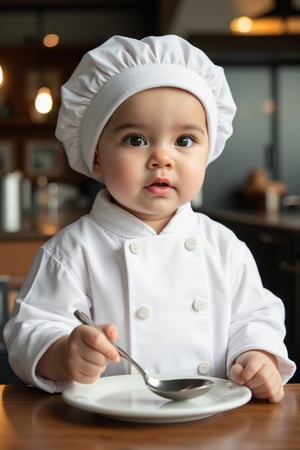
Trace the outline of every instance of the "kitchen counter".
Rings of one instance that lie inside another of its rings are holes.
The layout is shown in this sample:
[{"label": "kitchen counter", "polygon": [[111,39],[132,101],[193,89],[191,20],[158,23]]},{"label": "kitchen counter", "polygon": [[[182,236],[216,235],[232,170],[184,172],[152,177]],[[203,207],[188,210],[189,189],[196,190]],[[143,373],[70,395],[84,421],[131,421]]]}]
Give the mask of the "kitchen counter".
[{"label": "kitchen counter", "polygon": [[[44,211],[24,216],[22,225],[19,231],[13,232],[7,232],[0,229],[0,241],[23,240],[42,239],[46,239],[57,233],[61,229],[76,220],[83,215],[86,214],[86,210],[74,209],[62,209],[57,211]],[[293,211],[284,211],[277,214],[273,214],[264,212],[247,210],[232,210],[204,207],[199,210],[217,221],[228,221],[238,223],[254,225],[271,228],[284,231],[288,231],[300,234],[300,208]]]},{"label": "kitchen counter", "polygon": [[0,228],[0,241],[12,241],[19,240],[17,241],[32,240],[44,240],[49,238],[66,226],[85,214],[86,214],[86,210],[76,209],[61,209],[52,211],[50,210],[46,210],[34,213],[24,215],[20,230],[13,232],[8,232]]},{"label": "kitchen counter", "polygon": [[52,236],[65,227],[86,213],[86,211],[78,209],[62,209],[54,211],[47,210],[37,213],[24,216],[20,230],[15,232],[6,232],[0,229],[0,275],[19,276],[25,276],[29,269],[35,254],[39,247]]},{"label": "kitchen counter", "polygon": [[300,208],[289,211],[282,211],[278,213],[269,213],[262,211],[240,210],[229,210],[205,207],[199,210],[215,220],[241,224],[246,224],[268,228],[280,231],[286,231],[295,234],[300,234]]}]

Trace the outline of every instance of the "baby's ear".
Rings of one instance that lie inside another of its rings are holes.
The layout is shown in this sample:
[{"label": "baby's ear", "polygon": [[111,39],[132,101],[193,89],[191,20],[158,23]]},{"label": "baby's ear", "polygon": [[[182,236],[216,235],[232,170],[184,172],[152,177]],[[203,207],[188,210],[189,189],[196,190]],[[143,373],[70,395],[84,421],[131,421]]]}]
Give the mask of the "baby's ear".
[{"label": "baby's ear", "polygon": [[100,161],[100,157],[98,152],[95,152],[93,164],[93,175],[97,177],[100,177],[101,175]]}]

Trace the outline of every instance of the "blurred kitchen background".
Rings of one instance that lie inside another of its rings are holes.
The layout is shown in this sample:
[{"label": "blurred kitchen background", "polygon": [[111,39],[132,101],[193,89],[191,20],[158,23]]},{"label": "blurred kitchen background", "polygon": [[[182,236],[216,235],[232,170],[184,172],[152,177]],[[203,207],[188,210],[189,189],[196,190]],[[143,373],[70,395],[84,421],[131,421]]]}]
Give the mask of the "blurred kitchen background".
[{"label": "blurred kitchen background", "polygon": [[77,174],[69,169],[63,150],[55,138],[54,131],[60,100],[60,86],[70,75],[84,53],[116,33],[138,38],[151,34],[175,33],[184,37],[207,52],[213,61],[224,66],[238,109],[234,124],[234,133],[228,142],[223,155],[209,166],[204,187],[193,203],[194,207],[229,226],[248,244],[257,260],[264,284],[284,299],[287,309],[287,342],[292,358],[300,360],[300,333],[298,323],[300,319],[300,50],[300,0],[103,0],[0,0],[0,300],[0,325],[8,318],[17,291],[29,267],[36,249],[53,234],[88,210],[100,185]]}]

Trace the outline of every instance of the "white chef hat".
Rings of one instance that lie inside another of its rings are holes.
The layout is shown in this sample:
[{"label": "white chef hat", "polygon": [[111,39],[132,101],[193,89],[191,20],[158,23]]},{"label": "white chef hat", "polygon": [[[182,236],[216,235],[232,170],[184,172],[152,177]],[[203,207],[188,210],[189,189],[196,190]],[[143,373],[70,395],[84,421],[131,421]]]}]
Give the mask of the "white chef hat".
[{"label": "white chef hat", "polygon": [[236,108],[222,68],[216,65],[200,50],[181,37],[173,35],[147,37],[140,40],[119,36],[114,36],[98,47],[85,54],[70,78],[61,88],[61,103],[56,130],[56,136],[64,145],[70,165],[73,169],[92,178],[94,155],[101,132],[113,113],[121,103],[131,96],[144,90],[157,87],[174,87],[183,89],[195,95],[202,103],[206,112],[209,137],[209,150],[208,163],[217,158],[223,150],[226,141],[232,133],[232,122]]}]

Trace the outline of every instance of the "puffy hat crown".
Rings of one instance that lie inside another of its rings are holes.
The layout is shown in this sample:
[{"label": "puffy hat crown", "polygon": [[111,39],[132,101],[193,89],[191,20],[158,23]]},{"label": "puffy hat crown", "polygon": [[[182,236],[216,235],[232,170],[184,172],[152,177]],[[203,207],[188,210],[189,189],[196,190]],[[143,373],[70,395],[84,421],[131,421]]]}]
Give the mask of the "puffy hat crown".
[{"label": "puffy hat crown", "polygon": [[232,122],[236,109],[223,69],[212,62],[205,53],[181,37],[173,35],[151,36],[140,40],[119,36],[114,36],[101,45],[85,54],[70,78],[61,88],[61,103],[56,130],[56,136],[63,143],[71,168],[92,178],[94,156],[98,140],[104,127],[113,113],[121,103],[131,96],[144,90],[157,87],[174,87],[183,89],[195,95],[202,103],[206,111],[210,146],[209,150],[208,163],[217,158],[223,150],[226,141],[232,133]]}]

